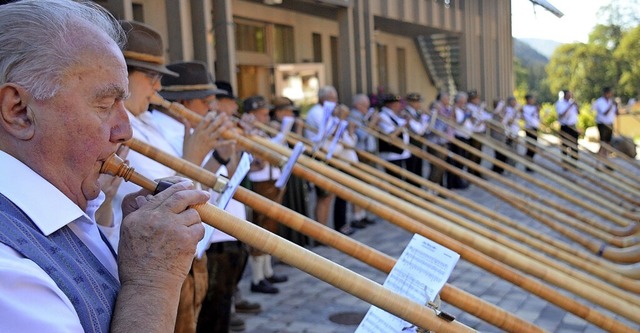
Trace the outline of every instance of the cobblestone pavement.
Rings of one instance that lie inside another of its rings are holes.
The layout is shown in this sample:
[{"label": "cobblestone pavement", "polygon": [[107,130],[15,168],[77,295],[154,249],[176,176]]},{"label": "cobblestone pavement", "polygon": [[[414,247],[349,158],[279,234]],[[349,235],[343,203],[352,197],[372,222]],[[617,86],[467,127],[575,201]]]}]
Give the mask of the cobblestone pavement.
[{"label": "cobblestone pavement", "polygon": [[[274,266],[277,273],[289,275],[289,281],[278,285],[281,293],[274,295],[249,293],[249,268],[239,286],[247,299],[260,302],[264,310],[258,315],[239,315],[246,321],[246,333],[292,332],[337,333],[354,332],[362,315],[370,308],[368,304],[309,275],[285,264],[279,263]],[[449,283],[504,309],[551,332],[602,332],[601,329],[558,307],[461,259],[449,279]],[[395,258],[399,257],[413,235],[398,227],[378,218],[377,223],[355,233],[352,237]],[[543,225],[475,186],[456,192],[482,204],[536,230],[561,240],[567,240]],[[379,283],[383,283],[386,275],[373,268],[329,247],[323,246],[310,247],[310,250]],[[453,315],[464,324],[483,332],[500,332],[500,330],[443,302],[443,310]],[[632,327],[640,330],[640,325],[634,323],[593,305],[592,307],[613,316]],[[340,324],[332,321],[333,316],[342,315],[351,320],[353,324]],[[507,173],[505,176],[519,183],[525,182]],[[537,162],[548,165],[548,161],[538,158]],[[562,170],[557,166],[557,173],[562,174]],[[580,299],[582,303],[591,306],[588,302]],[[567,295],[563,290],[557,292]],[[503,186],[493,182],[497,186]]]}]

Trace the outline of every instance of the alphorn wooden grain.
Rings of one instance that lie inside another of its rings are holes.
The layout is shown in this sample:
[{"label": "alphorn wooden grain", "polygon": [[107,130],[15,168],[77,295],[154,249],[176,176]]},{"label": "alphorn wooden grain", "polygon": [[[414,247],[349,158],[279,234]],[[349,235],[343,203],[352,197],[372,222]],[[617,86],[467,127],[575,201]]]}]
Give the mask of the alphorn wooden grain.
[{"label": "alphorn wooden grain", "polygon": [[[459,242],[442,233],[427,227],[414,219],[400,213],[396,210],[353,191],[353,190],[301,166],[297,165],[292,169],[294,174],[307,180],[342,198],[366,209],[386,220],[398,225],[411,232],[423,235],[445,246],[458,253],[467,260],[519,286],[604,329],[624,332],[633,330],[624,324],[558,293],[552,289],[511,269],[501,262],[487,257],[482,253]],[[234,139],[243,147],[261,158],[274,163],[281,161],[281,156],[257,147],[252,141],[230,132],[222,134],[227,139]],[[201,117],[178,104],[165,101],[158,96],[155,103],[173,111],[192,123],[196,124],[200,121]],[[623,306],[622,311],[633,317],[638,316],[632,309],[636,307],[627,308]],[[474,242],[466,240],[466,245]],[[495,248],[489,252],[495,252]],[[505,253],[498,251],[501,255]],[[505,259],[502,255],[500,259]]]},{"label": "alphorn wooden grain", "polygon": [[[315,221],[244,188],[239,186],[233,198],[291,228],[353,257],[385,273],[389,273],[397,261],[383,253],[369,247]],[[441,293],[442,300],[501,329],[511,332],[537,332],[541,329],[492,304],[449,284],[445,284]],[[196,165],[161,151],[145,143],[132,138],[127,144],[130,148],[172,169],[181,174],[205,185],[211,186],[216,183],[216,175]]]},{"label": "alphorn wooden grain", "polygon": [[[299,246],[292,243],[256,225],[236,217],[208,203],[191,206],[199,213],[201,220],[214,227],[263,252],[268,253],[293,266],[342,290],[403,319],[417,326],[439,332],[476,332],[458,321],[449,322],[437,316],[432,309],[416,303],[401,295],[392,292],[372,281]],[[112,155],[102,166],[101,172],[125,178],[132,168],[127,167],[122,160],[116,162],[116,155]],[[146,179],[138,184],[153,192],[157,184]],[[126,177],[126,181],[139,180],[144,176],[138,175],[134,177]]]}]

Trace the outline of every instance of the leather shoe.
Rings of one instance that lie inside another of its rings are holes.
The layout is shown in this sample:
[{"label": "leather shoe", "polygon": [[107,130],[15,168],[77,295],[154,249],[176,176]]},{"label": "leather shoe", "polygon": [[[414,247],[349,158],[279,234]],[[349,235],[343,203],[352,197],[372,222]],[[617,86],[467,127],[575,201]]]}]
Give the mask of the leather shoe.
[{"label": "leather shoe", "polygon": [[367,225],[364,221],[360,220],[361,221],[355,221],[351,222],[351,227],[353,228],[362,229],[366,227]]},{"label": "leather shoe", "polygon": [[274,294],[279,293],[279,289],[275,287],[269,282],[265,279],[263,279],[257,284],[251,283],[250,291],[255,292],[270,294]]},{"label": "leather shoe", "polygon": [[369,219],[365,217],[361,221],[365,223],[365,224],[372,225],[376,223],[376,221],[371,219]]},{"label": "leather shoe", "polygon": [[339,231],[343,234],[349,236],[355,233],[355,230],[354,230],[350,227],[346,225],[339,229]]},{"label": "leather shoe", "polygon": [[235,303],[235,309],[237,313],[253,313],[253,314],[261,312],[261,305],[258,303],[248,301],[248,300],[243,299]]},{"label": "leather shoe", "polygon": [[241,332],[245,330],[245,324],[244,320],[234,313],[232,313],[230,317],[229,326],[229,330],[235,332]]},{"label": "leather shoe", "polygon": [[266,277],[266,279],[269,283],[273,284],[278,283],[282,283],[288,281],[288,277],[284,275],[278,275],[274,274],[274,275],[270,277]]}]

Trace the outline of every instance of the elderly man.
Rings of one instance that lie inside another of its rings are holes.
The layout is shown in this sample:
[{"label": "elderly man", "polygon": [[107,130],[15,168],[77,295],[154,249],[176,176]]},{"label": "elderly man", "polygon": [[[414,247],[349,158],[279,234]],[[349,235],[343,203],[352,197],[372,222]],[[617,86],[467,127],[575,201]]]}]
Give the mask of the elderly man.
[{"label": "elderly man", "polygon": [[98,179],[101,163],[116,150],[117,145],[132,136],[124,105],[128,93],[126,64],[119,47],[124,39],[121,29],[108,15],[93,6],[59,0],[25,0],[0,7],[0,158],[3,171],[0,175],[0,282],[0,332],[173,332],[181,286],[190,268],[196,244],[204,232],[199,215],[189,205],[205,202],[209,196],[206,192],[191,190],[189,183],[181,182],[153,197],[143,190],[124,200],[127,211],[123,220],[118,259],[101,236],[93,217],[100,188]]}]

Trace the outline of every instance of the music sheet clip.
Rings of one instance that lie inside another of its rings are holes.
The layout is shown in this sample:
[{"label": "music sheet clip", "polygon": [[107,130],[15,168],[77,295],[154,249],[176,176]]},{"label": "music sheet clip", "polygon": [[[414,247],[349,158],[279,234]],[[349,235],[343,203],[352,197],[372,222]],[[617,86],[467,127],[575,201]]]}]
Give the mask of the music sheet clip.
[{"label": "music sheet clip", "polygon": [[330,145],[326,156],[326,160],[328,160],[332,158],[333,153],[335,150],[340,139],[341,138],[344,131],[347,127],[349,122],[345,120],[341,120],[339,124],[338,130],[336,132]]},{"label": "music sheet clip", "polygon": [[292,128],[295,121],[296,120],[292,117],[284,117],[282,121],[280,132],[273,138],[270,140],[281,145],[286,145],[286,136],[290,133]]},{"label": "music sheet clip", "polygon": [[336,106],[336,102],[326,101],[323,104],[323,119],[322,119],[316,135],[312,138],[312,142],[317,143],[321,141],[326,131],[326,126]]},{"label": "music sheet clip", "polygon": [[253,156],[247,153],[243,153],[239,163],[234,174],[229,181],[225,189],[221,193],[218,197],[215,202],[215,206],[219,208],[224,210],[232,197],[235,193],[240,184],[245,177],[249,171],[251,162],[253,161]]},{"label": "music sheet clip", "polygon": [[301,142],[297,142],[293,150],[291,155],[286,164],[283,168],[280,176],[278,180],[276,181],[275,186],[276,188],[281,189],[285,186],[292,172],[294,166],[296,162],[299,157],[304,151],[305,145]]}]

